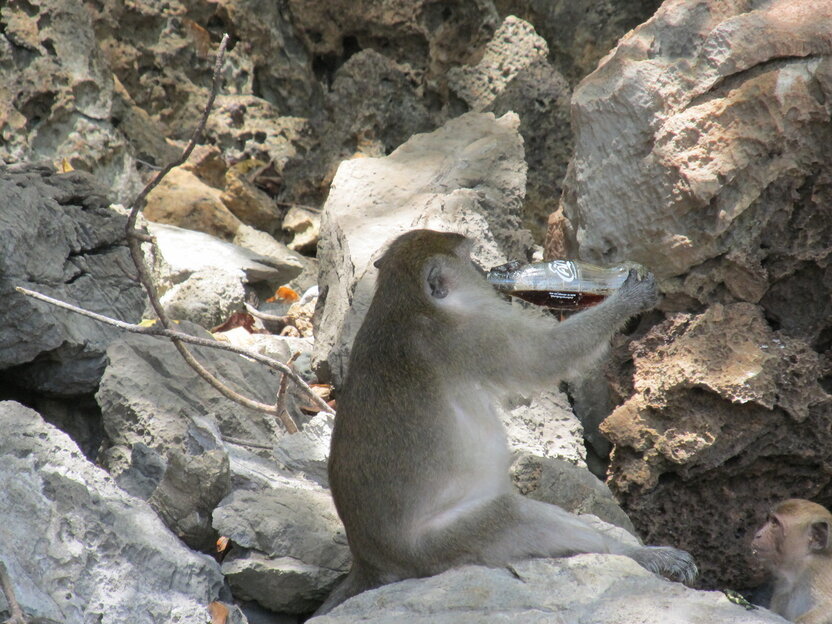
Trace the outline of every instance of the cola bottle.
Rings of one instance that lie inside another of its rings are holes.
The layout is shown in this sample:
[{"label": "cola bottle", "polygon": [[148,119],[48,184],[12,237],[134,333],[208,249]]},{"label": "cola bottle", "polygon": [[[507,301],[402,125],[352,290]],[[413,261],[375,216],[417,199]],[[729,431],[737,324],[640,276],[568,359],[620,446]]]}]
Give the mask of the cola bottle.
[{"label": "cola bottle", "polygon": [[605,268],[579,261],[565,260],[550,260],[552,261],[527,264],[513,261],[491,269],[487,274],[487,280],[499,291],[524,300],[536,305],[563,311],[576,311],[598,304],[620,287],[626,279],[630,269],[638,266],[631,263]]}]

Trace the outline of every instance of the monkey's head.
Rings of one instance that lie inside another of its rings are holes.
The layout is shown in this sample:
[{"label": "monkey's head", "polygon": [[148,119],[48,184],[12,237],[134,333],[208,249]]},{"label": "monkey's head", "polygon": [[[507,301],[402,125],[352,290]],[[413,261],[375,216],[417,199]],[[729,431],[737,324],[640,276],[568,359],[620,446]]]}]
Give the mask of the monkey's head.
[{"label": "monkey's head", "polygon": [[414,308],[424,305],[432,305],[447,311],[471,309],[477,305],[478,294],[492,294],[493,290],[483,279],[470,258],[472,242],[460,234],[426,230],[413,230],[397,238],[374,265],[379,269],[377,284],[377,297],[399,300]]},{"label": "monkey's head", "polygon": [[809,556],[832,556],[832,514],[821,505],[802,499],[789,499],[775,506],[769,514],[765,522],[752,539],[752,551],[764,566],[772,571],[786,572],[801,569]]}]

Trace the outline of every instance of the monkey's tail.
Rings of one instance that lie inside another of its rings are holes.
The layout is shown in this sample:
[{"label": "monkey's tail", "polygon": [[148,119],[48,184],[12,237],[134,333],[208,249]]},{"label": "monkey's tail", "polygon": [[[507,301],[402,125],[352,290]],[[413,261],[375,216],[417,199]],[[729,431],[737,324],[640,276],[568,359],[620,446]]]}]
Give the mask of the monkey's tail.
[{"label": "monkey's tail", "polygon": [[343,602],[352,597],[369,589],[377,587],[382,583],[374,580],[371,576],[364,573],[357,565],[353,564],[352,568],[348,574],[333,590],[321,606],[314,612],[313,617],[319,616],[327,613]]}]

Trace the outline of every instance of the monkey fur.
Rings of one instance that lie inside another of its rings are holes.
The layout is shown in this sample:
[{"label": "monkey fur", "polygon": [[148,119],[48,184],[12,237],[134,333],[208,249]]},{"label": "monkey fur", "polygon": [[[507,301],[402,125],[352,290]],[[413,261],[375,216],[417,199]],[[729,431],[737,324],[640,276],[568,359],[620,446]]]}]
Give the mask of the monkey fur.
[{"label": "monkey fur", "polygon": [[362,591],[406,578],[429,576],[466,563],[500,567],[513,561],[539,557],[557,557],[580,553],[615,553],[631,557],[650,571],[687,582],[696,577],[696,567],[689,553],[670,547],[632,547],[604,534],[559,507],[522,497],[509,480],[510,451],[496,405],[506,392],[539,390],[551,386],[585,361],[594,359],[627,319],[654,306],[658,296],[652,275],[640,280],[633,270],[624,285],[605,301],[562,322],[515,307],[501,298],[470,261],[471,241],[458,234],[415,229],[397,238],[376,264],[379,270],[375,295],[353,345],[348,372],[340,392],[328,466],[330,485],[338,513],[344,524],[353,559],[351,571],[315,614],[322,614]]},{"label": "monkey fur", "polygon": [[752,551],[766,568],[773,573],[773,587],[770,609],[785,618],[798,624],[832,624],[832,514],[823,506],[804,499],[789,499],[774,507],[752,541]]}]

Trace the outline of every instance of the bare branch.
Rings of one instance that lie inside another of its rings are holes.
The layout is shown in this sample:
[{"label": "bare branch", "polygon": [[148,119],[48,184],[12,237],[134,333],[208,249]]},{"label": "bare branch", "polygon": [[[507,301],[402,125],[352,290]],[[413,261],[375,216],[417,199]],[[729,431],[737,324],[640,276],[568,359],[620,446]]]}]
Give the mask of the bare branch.
[{"label": "bare branch", "polygon": [[[214,67],[212,87],[200,120],[182,154],[158,172],[136,197],[130,206],[125,231],[130,254],[138,273],[138,280],[144,287],[151,305],[162,327],[172,333],[166,334],[188,364],[204,379],[227,398],[247,407],[278,416],[291,434],[299,429],[288,413],[281,414],[278,405],[267,405],[244,396],[229,387],[199,362],[184,344],[193,340],[187,340],[181,332],[175,332],[171,321],[161,303],[145,262],[141,247],[142,242],[148,240],[148,236],[135,228],[139,213],[144,206],[146,197],[172,169],[185,163],[203,134],[209,115],[221,85],[221,75],[225,52],[229,37],[226,33],[219,46]],[[311,391],[289,368],[280,369],[285,375],[290,375],[293,381],[310,393]],[[103,322],[109,322],[115,319],[97,318]],[[253,354],[245,353],[250,357],[259,361]]]},{"label": "bare branch", "polygon": [[27,620],[16,598],[9,574],[3,561],[0,561],[0,586],[5,596],[9,608],[10,616],[3,624],[27,624]]},{"label": "bare branch", "polygon": [[[105,316],[31,290],[21,287],[15,287],[18,292],[36,299],[93,319],[129,332],[165,338],[205,347],[228,351],[242,355],[267,366],[285,375],[294,383],[311,399],[318,408],[329,413],[334,413],[331,407],[316,394],[302,378],[297,375],[291,367],[277,360],[245,348],[235,346],[224,342],[193,336],[177,330],[154,325],[149,327],[128,323]],[[253,402],[261,406],[265,405],[267,413],[276,414],[276,406]],[[262,409],[260,406],[253,409]]]}]

